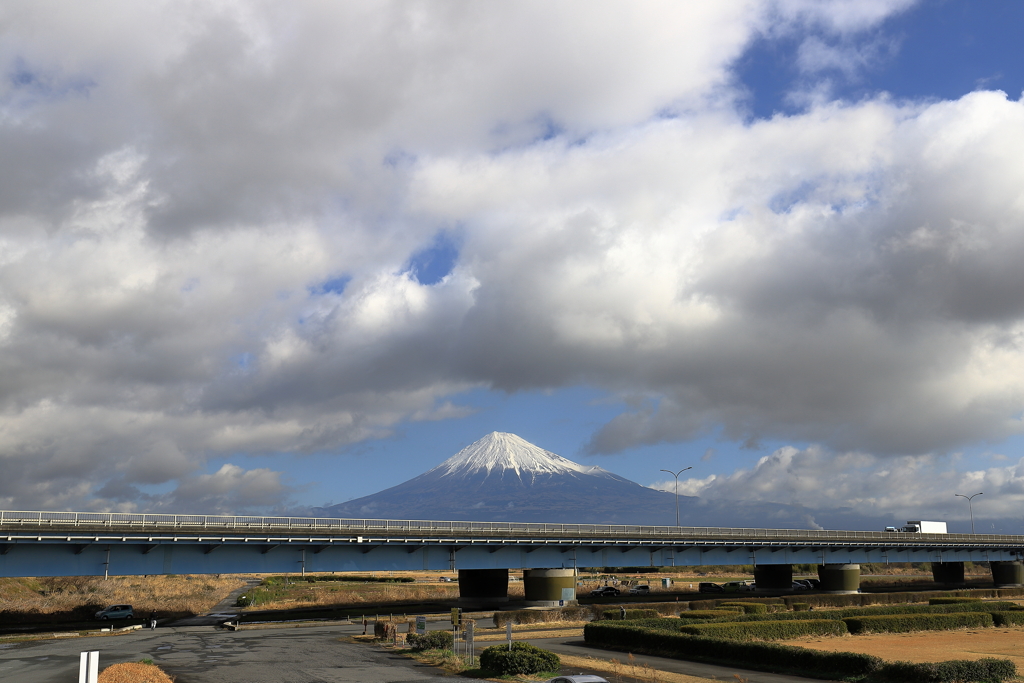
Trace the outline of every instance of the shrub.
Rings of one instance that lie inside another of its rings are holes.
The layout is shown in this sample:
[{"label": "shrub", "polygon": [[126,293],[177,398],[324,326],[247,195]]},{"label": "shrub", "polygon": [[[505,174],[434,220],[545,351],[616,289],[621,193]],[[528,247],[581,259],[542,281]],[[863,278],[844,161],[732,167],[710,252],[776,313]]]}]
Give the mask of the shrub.
[{"label": "shrub", "polygon": [[967,627],[988,627],[994,624],[992,615],[988,612],[982,613],[963,612],[961,613],[933,614],[914,614],[849,617],[843,619],[850,633],[894,633],[935,630],[948,630]]},{"label": "shrub", "polygon": [[843,621],[829,619],[797,621],[793,620],[782,621],[736,622],[727,622],[685,625],[680,628],[680,632],[692,635],[737,640],[784,640],[809,635],[839,636],[849,633]]},{"label": "shrub", "polygon": [[928,600],[928,605],[945,605],[963,603],[979,603],[982,599],[979,597],[933,597]]},{"label": "shrub", "polygon": [[594,622],[584,627],[585,642],[613,649],[648,653],[694,661],[701,661],[768,671],[806,675],[833,680],[867,676],[882,665],[881,658],[858,653],[824,652],[774,643],[730,640],[694,636],[645,628],[634,623],[614,622]]},{"label": "shrub", "polygon": [[769,605],[761,603],[733,602],[725,602],[720,603],[719,607],[739,607],[746,614],[765,614],[769,612]]},{"label": "shrub", "polygon": [[998,626],[1024,625],[1024,611],[997,611],[991,612],[992,617],[995,625]]},{"label": "shrub", "polygon": [[690,611],[680,613],[680,618],[685,619],[716,619],[731,614],[737,616],[741,613],[734,610],[692,610]]},{"label": "shrub", "polygon": [[956,660],[932,663],[891,662],[885,664],[872,676],[881,681],[891,681],[895,683],[958,683],[1002,681],[1016,676],[1016,668],[1013,662],[1009,660],[987,658],[974,661]]},{"label": "shrub", "polygon": [[625,611],[625,615],[623,618],[621,610],[605,611],[602,615],[605,620],[631,620],[655,618],[659,617],[659,613],[655,610],[651,609],[630,609]]},{"label": "shrub", "polygon": [[792,606],[793,611],[798,612],[809,611],[810,605],[806,603],[793,603]]},{"label": "shrub", "polygon": [[419,651],[432,649],[445,650],[453,650],[454,638],[452,631],[442,630],[435,631],[429,631],[425,634],[409,633],[407,637],[407,642],[413,650]]},{"label": "shrub", "polygon": [[483,670],[501,675],[518,675],[557,671],[561,665],[560,659],[556,654],[522,642],[513,642],[510,649],[505,645],[490,646],[482,651],[480,657],[480,666]]}]

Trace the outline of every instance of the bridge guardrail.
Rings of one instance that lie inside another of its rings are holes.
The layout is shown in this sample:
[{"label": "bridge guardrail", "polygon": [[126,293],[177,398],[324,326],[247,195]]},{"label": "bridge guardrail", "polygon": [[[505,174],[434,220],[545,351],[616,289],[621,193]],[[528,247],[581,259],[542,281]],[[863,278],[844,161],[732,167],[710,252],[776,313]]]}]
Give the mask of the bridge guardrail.
[{"label": "bridge guardrail", "polygon": [[[398,533],[487,535],[500,536],[516,534],[574,536],[646,538],[746,538],[762,540],[776,538],[789,541],[805,539],[812,542],[864,540],[876,541],[889,539],[907,542],[911,534],[864,531],[779,529],[614,525],[451,521],[314,518],[118,513],[26,511],[0,511],[0,528],[96,528],[135,530],[231,530],[334,533],[350,533],[357,535]],[[977,541],[1021,543],[1024,535],[913,534],[914,540]]]}]

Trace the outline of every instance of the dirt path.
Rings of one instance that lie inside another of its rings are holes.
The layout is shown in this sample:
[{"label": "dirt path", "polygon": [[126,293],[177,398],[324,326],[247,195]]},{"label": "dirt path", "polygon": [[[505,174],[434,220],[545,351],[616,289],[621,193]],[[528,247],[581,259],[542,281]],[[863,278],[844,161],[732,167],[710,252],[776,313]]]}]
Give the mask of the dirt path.
[{"label": "dirt path", "polygon": [[888,661],[934,662],[957,659],[974,660],[989,657],[1007,658],[1015,663],[1019,670],[1024,670],[1024,627],[1001,627],[997,628],[946,631],[934,631],[904,634],[877,634],[824,638],[817,637],[786,641],[786,644],[824,651],[840,651],[872,654]]}]

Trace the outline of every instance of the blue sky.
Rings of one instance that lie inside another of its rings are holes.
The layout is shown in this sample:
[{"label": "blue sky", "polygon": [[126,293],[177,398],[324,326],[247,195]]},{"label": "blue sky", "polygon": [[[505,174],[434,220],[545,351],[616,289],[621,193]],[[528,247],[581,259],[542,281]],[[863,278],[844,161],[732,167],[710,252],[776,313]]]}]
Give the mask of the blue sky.
[{"label": "blue sky", "polygon": [[106,23],[87,11],[0,13],[0,150],[0,237],[0,342],[6,379],[0,393],[0,455],[12,475],[0,484],[0,508],[251,513],[292,511],[367,495],[423,472],[490,431],[511,431],[546,449],[651,486],[669,486],[661,470],[693,466],[680,486],[689,495],[754,498],[818,508],[847,504],[899,522],[917,516],[967,523],[955,494],[986,490],[976,513],[995,529],[1019,531],[1024,364],[1023,222],[1024,63],[1018,38],[1024,7],[1016,2],[738,0],[718,3],[522,3],[146,6],[109,1]]}]

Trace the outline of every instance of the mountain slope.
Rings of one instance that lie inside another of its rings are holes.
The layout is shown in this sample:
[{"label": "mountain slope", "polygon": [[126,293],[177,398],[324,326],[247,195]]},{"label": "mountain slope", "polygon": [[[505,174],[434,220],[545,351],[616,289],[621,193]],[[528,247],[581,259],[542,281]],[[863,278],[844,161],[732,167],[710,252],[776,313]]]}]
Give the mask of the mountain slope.
[{"label": "mountain slope", "polygon": [[[479,440],[427,472],[381,492],[333,506],[308,510],[311,515],[350,518],[570,523],[590,524],[675,525],[675,500],[672,494],[648,488],[600,468],[584,466],[538,447],[513,434],[494,432]],[[811,510],[798,505],[732,500],[710,500],[679,496],[680,525],[700,527],[882,529],[891,519],[866,517],[851,509]]]},{"label": "mountain slope", "polygon": [[365,518],[417,519],[454,519],[478,521],[540,521],[558,523],[595,523],[662,524],[674,521],[674,500],[672,494],[650,489],[598,467],[587,467],[540,448],[513,434],[494,432],[482,438],[427,472],[379,493],[314,511],[331,516]]}]

